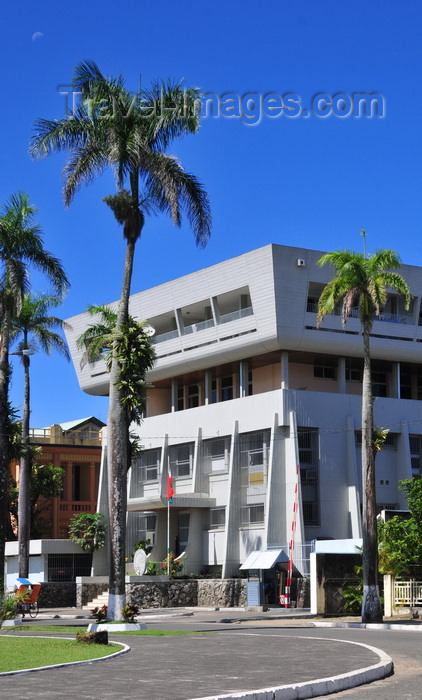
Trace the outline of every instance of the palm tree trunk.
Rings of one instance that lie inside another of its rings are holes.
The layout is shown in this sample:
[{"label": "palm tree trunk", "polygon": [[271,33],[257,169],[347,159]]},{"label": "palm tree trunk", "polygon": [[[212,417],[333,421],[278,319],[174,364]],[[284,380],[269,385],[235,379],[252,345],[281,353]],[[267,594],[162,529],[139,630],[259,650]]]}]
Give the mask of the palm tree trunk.
[{"label": "palm tree trunk", "polygon": [[[125,559],[127,500],[128,442],[129,423],[127,413],[122,404],[119,390],[116,385],[119,378],[119,364],[117,358],[113,356],[110,374],[110,391],[107,436],[107,454],[109,501],[110,562],[108,620],[121,620],[121,610],[125,605]],[[133,266],[135,246],[135,241],[128,239],[127,241],[122,290],[119,302],[116,326],[118,332],[122,326],[128,319],[130,290]]]},{"label": "palm tree trunk", "polygon": [[0,367],[0,592],[3,591],[5,564],[5,543],[8,531],[7,520],[9,517],[8,488],[10,461],[9,457],[8,418],[8,401],[9,379],[10,374],[8,354],[9,346],[9,328],[10,324],[8,312],[6,308],[1,325],[1,344]]},{"label": "palm tree trunk", "polygon": [[373,439],[373,405],[371,371],[370,350],[370,328],[364,328],[363,336],[364,348],[364,365],[362,395],[362,503],[363,507],[362,518],[363,544],[362,556],[363,560],[363,587],[362,622],[382,622],[382,612],[378,587],[378,554],[376,508],[375,467],[375,457],[372,443]]},{"label": "palm tree trunk", "polygon": [[22,354],[22,358],[24,369],[24,398],[22,428],[22,455],[20,461],[18,508],[18,538],[19,560],[19,577],[28,578],[29,574],[30,521],[30,484],[31,462],[29,435],[30,409],[30,383],[29,370],[30,360],[28,356]]}]

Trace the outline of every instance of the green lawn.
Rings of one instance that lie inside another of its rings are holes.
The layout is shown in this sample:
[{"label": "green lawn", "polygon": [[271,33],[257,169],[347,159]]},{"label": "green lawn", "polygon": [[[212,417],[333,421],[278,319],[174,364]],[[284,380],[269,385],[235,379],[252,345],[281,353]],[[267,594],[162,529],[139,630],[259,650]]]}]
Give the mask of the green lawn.
[{"label": "green lawn", "polygon": [[[24,625],[11,628],[14,634],[21,632],[34,632],[55,633],[76,634],[77,631],[82,630],[86,630],[86,625],[80,626],[39,625],[32,625]],[[154,629],[144,629],[144,630],[117,632],[110,632],[110,634],[117,635],[155,636],[176,636],[198,634],[204,634],[204,632],[190,631],[178,631]]]},{"label": "green lawn", "polygon": [[[93,659],[107,656],[119,650],[121,647],[110,642],[108,646],[97,644],[86,644],[78,642],[74,639],[65,639],[55,636],[59,634],[69,634],[76,635],[76,632],[82,629],[86,630],[86,626],[32,625],[33,624],[9,629],[0,634],[0,673],[4,672]],[[132,632],[117,632],[112,635],[131,635],[152,637],[163,636],[176,636],[192,634],[204,634],[204,632],[196,632],[146,629]],[[56,635],[47,638],[19,636],[19,632],[29,632],[38,633],[49,633]]]},{"label": "green lawn", "polygon": [[67,639],[57,638],[20,637],[5,635],[0,637],[0,672],[12,671],[21,669],[34,668],[51,665],[92,659],[107,656],[119,650],[119,646],[115,644],[104,645],[96,644],[86,644]]}]

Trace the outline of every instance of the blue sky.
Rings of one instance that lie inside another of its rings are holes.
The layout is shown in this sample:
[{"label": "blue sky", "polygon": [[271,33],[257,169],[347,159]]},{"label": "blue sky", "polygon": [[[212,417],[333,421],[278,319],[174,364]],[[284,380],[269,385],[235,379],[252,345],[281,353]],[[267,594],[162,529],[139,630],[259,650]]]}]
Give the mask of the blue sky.
[{"label": "blue sky", "polygon": [[[130,90],[155,78],[175,78],[221,97],[224,93],[261,95],[295,93],[307,111],[315,94],[380,93],[384,99],[384,116],[371,118],[347,116],[266,116],[253,127],[237,116],[205,117],[200,133],[175,143],[170,151],[208,188],[213,214],[213,234],[205,250],[196,250],[188,225],[176,230],[165,216],[148,220],[138,245],[132,289],[133,293],[272,242],[328,250],[347,248],[362,250],[361,227],[366,228],[368,252],[381,247],[397,249],[404,263],[422,264],[421,215],[421,90],[417,85],[422,66],[422,6],[414,1],[308,0],[205,0],[121,1],[76,0],[70,5],[44,0],[31,3],[20,0],[2,6],[2,55],[0,204],[5,203],[13,192],[25,190],[37,208],[46,248],[61,260],[73,284],[59,314],[64,319],[84,311],[88,305],[115,301],[120,293],[124,248],[121,232],[102,198],[116,189],[110,174],[79,190],[69,210],[63,208],[61,172],[65,158],[59,155],[35,162],[28,157],[28,145],[36,118],[63,118],[65,110],[64,86],[70,83],[75,65],[86,58],[96,61],[105,75],[123,74]],[[72,366],[58,356],[48,358],[40,354],[32,357],[32,428],[92,415],[106,420],[107,400],[82,394]],[[22,370],[16,357],[11,396],[14,406],[22,405]],[[34,291],[46,291],[45,281],[34,275]],[[338,113],[343,105],[335,101]]]}]

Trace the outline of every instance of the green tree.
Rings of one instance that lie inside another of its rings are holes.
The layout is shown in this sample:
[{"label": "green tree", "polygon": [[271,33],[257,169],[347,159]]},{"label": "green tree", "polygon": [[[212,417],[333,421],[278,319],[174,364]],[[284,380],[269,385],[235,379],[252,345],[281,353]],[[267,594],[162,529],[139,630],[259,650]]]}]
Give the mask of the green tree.
[{"label": "green tree", "polygon": [[4,207],[0,220],[0,323],[1,345],[0,368],[0,571],[4,571],[5,542],[7,529],[8,505],[8,486],[10,455],[8,430],[10,368],[9,361],[9,354],[12,320],[20,311],[25,293],[28,291],[29,279],[28,272],[30,267],[37,269],[46,275],[57,294],[61,296],[70,285],[60,262],[44,249],[40,227],[34,222],[36,210],[29,202],[28,195],[21,192],[13,195]]},{"label": "green tree", "polygon": [[408,517],[396,515],[387,521],[378,523],[379,553],[380,568],[383,573],[390,573],[396,578],[422,578],[422,478],[414,477],[400,482],[400,488],[406,491],[409,510]]},{"label": "green tree", "polygon": [[[48,524],[43,516],[48,511],[51,498],[61,495],[63,487],[64,470],[51,464],[38,464],[36,460],[39,449],[31,447],[32,454],[31,459],[32,467],[30,475],[30,539],[38,539],[46,536],[46,527]],[[10,475],[9,480],[9,512],[12,519],[15,523],[19,524],[19,513],[18,509],[19,489],[15,480]],[[16,539],[11,528],[11,535],[8,539]]]},{"label": "green tree", "polygon": [[[69,205],[78,188],[111,167],[114,171],[118,193],[105,198],[118,223],[122,225],[126,248],[121,294],[117,311],[116,334],[120,333],[128,320],[130,291],[136,243],[141,236],[146,216],[155,213],[170,214],[174,224],[180,227],[184,210],[193,230],[197,245],[204,246],[210,236],[211,216],[207,194],[197,179],[185,171],[177,159],[165,152],[173,141],[186,134],[197,132],[200,124],[200,92],[195,88],[184,88],[182,84],[154,82],[149,90],[140,90],[135,96],[126,89],[122,77],[114,78],[104,76],[94,62],[84,62],[76,67],[73,85],[82,95],[81,106],[73,116],[56,121],[38,120],[30,149],[35,158],[64,150],[69,151],[70,155],[64,170],[65,181],[64,192],[65,204]],[[108,420],[107,464],[110,489],[110,532],[111,554],[109,581],[109,620],[118,619],[125,604],[125,553],[127,453],[129,424],[119,382],[120,367],[117,353],[113,353],[110,374],[110,396]]]},{"label": "green tree", "polygon": [[381,312],[387,300],[387,288],[396,289],[404,298],[407,309],[410,302],[410,292],[407,283],[395,270],[401,265],[398,254],[392,250],[380,250],[368,257],[351,251],[342,251],[324,254],[318,261],[319,265],[331,264],[335,272],[335,277],[326,285],[321,294],[318,305],[318,325],[320,325],[325,315],[333,313],[338,304],[342,302],[342,321],[344,326],[353,309],[357,308],[363,335],[362,431],[362,491],[363,513],[362,519],[363,541],[363,589],[362,622],[374,622],[382,620],[382,612],[378,589],[377,534],[375,476],[375,451],[373,441],[373,403],[371,373],[370,336],[374,320]]},{"label": "green tree", "polygon": [[22,422],[22,452],[20,460],[19,485],[19,511],[18,530],[19,552],[19,576],[27,578],[29,574],[30,507],[30,489],[31,455],[29,432],[30,410],[30,356],[40,348],[49,356],[54,348],[59,352],[69,361],[70,358],[66,343],[62,337],[55,329],[62,329],[66,322],[48,313],[50,308],[59,306],[62,302],[58,297],[44,294],[37,296],[33,296],[29,293],[24,296],[19,314],[12,319],[11,336],[11,341],[20,338],[17,352],[13,353],[21,356],[24,372],[24,396]]},{"label": "green tree", "polygon": [[[130,315],[119,333],[116,329],[117,313],[105,306],[90,306],[87,311],[97,320],[90,324],[77,340],[77,346],[84,351],[81,360],[82,368],[87,363],[92,363],[101,358],[105,361],[107,372],[111,370],[113,354],[117,355],[119,362],[119,373],[118,386],[121,396],[121,402],[127,414],[128,425],[133,422],[140,425],[146,406],[146,391],[149,385],[146,381],[146,374],[154,365],[156,355],[148,331],[148,325],[144,322],[138,322]],[[132,459],[139,455],[141,449],[139,445],[139,439],[128,431],[127,435],[128,441],[127,455],[128,455],[127,469],[129,469]]]},{"label": "green tree", "polygon": [[104,516],[100,513],[79,513],[72,518],[69,524],[69,535],[70,539],[84,550],[91,553],[103,547],[105,543],[106,527],[104,520]]}]

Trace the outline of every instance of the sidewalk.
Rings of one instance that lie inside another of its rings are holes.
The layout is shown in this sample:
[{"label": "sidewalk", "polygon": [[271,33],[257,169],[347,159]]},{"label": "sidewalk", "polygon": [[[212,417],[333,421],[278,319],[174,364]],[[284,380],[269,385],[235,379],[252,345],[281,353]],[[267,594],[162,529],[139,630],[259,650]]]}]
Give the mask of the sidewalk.
[{"label": "sidewalk", "polygon": [[[308,617],[297,618],[293,611],[260,613],[239,609],[212,610],[208,609],[145,610],[138,618],[152,628],[183,630],[197,633],[184,636],[152,637],[109,635],[110,639],[128,644],[132,652],[112,660],[4,677],[1,681],[3,691],[8,697],[33,698],[37,695],[52,699],[69,697],[69,692],[83,700],[115,698],[126,700],[136,697],[147,700],[192,700],[196,698],[234,698],[240,692],[242,698],[289,700],[316,696],[358,685],[389,675],[392,669],[391,659],[381,651],[365,645],[309,635],[309,628],[313,629],[316,621]],[[82,626],[92,620],[85,610],[71,609],[42,609],[35,620],[28,620],[29,626],[44,622],[56,628],[73,622]]]}]

